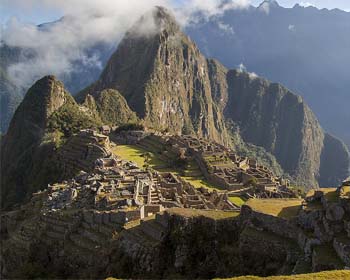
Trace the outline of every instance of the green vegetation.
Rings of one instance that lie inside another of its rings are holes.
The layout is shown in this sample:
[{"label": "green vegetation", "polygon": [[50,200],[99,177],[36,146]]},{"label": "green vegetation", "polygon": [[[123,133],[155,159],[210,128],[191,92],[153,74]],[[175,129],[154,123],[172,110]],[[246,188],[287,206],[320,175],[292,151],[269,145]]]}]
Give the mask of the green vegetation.
[{"label": "green vegetation", "polygon": [[149,165],[147,166],[155,169],[160,168],[164,168],[167,166],[165,162],[160,159],[158,154],[156,153],[150,152],[138,146],[134,145],[118,145],[112,149],[114,153],[123,159],[126,160],[135,162],[139,167],[144,167],[146,163],[147,164]]},{"label": "green vegetation", "polygon": [[270,280],[331,280],[329,279],[336,280],[343,280],[350,279],[350,271],[340,270],[337,270],[333,271],[325,271],[316,273],[304,274],[297,275],[283,276],[257,277],[259,276],[244,276],[238,277],[228,278],[225,280],[265,280],[263,279]]},{"label": "green vegetation", "polygon": [[117,90],[111,89],[105,89],[98,94],[96,101],[97,109],[101,118],[103,122],[108,124],[117,126],[131,123],[132,124],[137,123],[138,119],[135,112],[130,109],[125,99]]},{"label": "green vegetation", "polygon": [[288,177],[284,172],[282,168],[275,157],[275,156],[268,152],[262,147],[256,146],[252,144],[246,142],[242,139],[239,128],[236,124],[231,121],[230,120],[227,124],[231,131],[231,138],[234,150],[239,154],[246,157],[256,159],[260,164],[265,166],[271,170],[276,176],[281,176],[282,174],[285,178]]},{"label": "green vegetation", "polygon": [[140,130],[144,130],[144,126],[142,124],[134,123],[128,123],[130,124],[125,124],[120,126],[116,129],[116,133],[123,131]]},{"label": "green vegetation", "polygon": [[270,215],[287,219],[289,219],[297,216],[301,206],[303,199],[249,199],[246,204],[250,207],[255,211]]},{"label": "green vegetation", "polygon": [[241,197],[237,196],[231,196],[233,197],[229,197],[229,200],[233,203],[238,206],[243,206],[241,205],[245,204],[245,199],[244,201]]},{"label": "green vegetation", "polygon": [[[209,183],[202,175],[190,176],[191,173],[184,172],[175,167],[170,167],[168,163],[164,162],[160,157],[160,154],[156,152],[151,152],[141,147],[134,145],[117,145],[112,149],[115,154],[125,160],[132,161],[136,163],[139,167],[150,168],[154,169],[160,172],[171,172],[182,177],[186,181],[193,185],[194,187],[199,188],[203,187],[208,189],[212,191],[215,190],[223,190],[219,187]],[[186,173],[184,177],[182,173]]]},{"label": "green vegetation", "polygon": [[[78,132],[82,129],[92,128],[96,128],[102,124],[99,121],[95,119],[83,112],[77,104],[73,101],[69,101],[59,109],[51,115],[50,119],[49,117],[47,128],[49,132],[60,131],[66,138]],[[71,97],[68,98],[72,99]]]}]

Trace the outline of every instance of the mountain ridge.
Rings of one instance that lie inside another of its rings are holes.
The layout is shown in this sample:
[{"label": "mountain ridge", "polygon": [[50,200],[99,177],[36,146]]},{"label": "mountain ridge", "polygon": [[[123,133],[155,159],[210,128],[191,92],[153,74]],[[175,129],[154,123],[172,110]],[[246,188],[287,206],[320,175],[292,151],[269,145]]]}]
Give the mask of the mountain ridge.
[{"label": "mountain ridge", "polygon": [[[324,149],[324,132],[314,114],[301,98],[279,84],[270,82],[251,73],[237,70],[229,70],[215,60],[204,58],[193,41],[174,26],[174,18],[169,16],[170,28],[160,29],[154,37],[140,37],[134,38],[128,32],[103,71],[99,80],[78,95],[78,99],[82,100],[84,95],[93,93],[107,87],[119,90],[131,107],[146,124],[160,128],[165,127],[176,133],[193,133],[201,137],[208,137],[213,140],[228,145],[230,141],[229,132],[226,127],[226,122],[229,118],[240,126],[242,138],[247,142],[263,147],[274,155],[285,170],[296,178],[296,182],[305,183],[311,187],[317,187],[319,178],[324,178],[320,172],[322,150]],[[133,57],[133,53],[137,54],[140,59],[134,59],[144,67],[141,58],[154,59],[152,68],[142,68],[137,64],[130,63],[125,57]],[[184,97],[175,100],[176,107],[171,108],[164,106],[164,100],[174,102],[173,93]],[[348,150],[338,142],[339,150],[348,155]],[[164,9],[158,7],[154,15],[159,16],[157,12],[164,16]],[[142,51],[145,42],[154,52]],[[183,117],[179,120],[174,108],[181,108],[179,113]],[[133,92],[127,87],[128,83],[138,90]],[[170,45],[172,36],[178,39],[175,44]],[[338,178],[333,184],[339,184],[342,178]],[[184,104],[189,99],[190,108]],[[191,111],[196,106],[200,111]],[[160,112],[166,115],[154,115]],[[346,178],[346,172],[340,176]],[[120,69],[128,69],[122,73]],[[131,81],[131,77],[138,77]],[[345,159],[344,164],[349,166]],[[192,65],[189,61],[194,61]]]}]

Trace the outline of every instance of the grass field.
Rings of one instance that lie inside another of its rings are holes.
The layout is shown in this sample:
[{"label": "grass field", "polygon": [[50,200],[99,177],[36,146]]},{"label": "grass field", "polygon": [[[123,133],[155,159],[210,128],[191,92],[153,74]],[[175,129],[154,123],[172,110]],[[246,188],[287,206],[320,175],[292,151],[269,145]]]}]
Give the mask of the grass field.
[{"label": "grass field", "polygon": [[199,188],[204,187],[210,190],[211,191],[215,190],[220,191],[224,190],[224,189],[209,183],[205,178],[201,176],[197,177],[185,176],[187,177],[182,177],[184,180],[192,184],[194,187]]},{"label": "grass field", "polygon": [[[112,150],[114,154],[125,160],[131,161],[135,162],[141,169],[144,166],[146,158],[143,155],[146,153],[150,154],[150,158],[148,162],[149,166],[150,167],[160,172],[171,172],[175,174],[180,176],[179,169],[169,167],[167,163],[163,161],[159,158],[159,154],[152,152],[150,152],[138,146],[134,145],[116,145]],[[181,176],[182,178],[194,186],[194,187],[199,188],[204,187],[212,191],[217,190],[224,190],[218,186],[211,184],[201,175],[199,176]],[[189,168],[193,168],[190,164]]]},{"label": "grass field", "polygon": [[259,212],[282,218],[288,219],[297,216],[300,207],[303,200],[301,199],[251,199],[247,201],[246,205],[250,206],[253,210]]},{"label": "grass field", "polygon": [[182,216],[187,217],[199,217],[201,216],[217,220],[222,219],[237,217],[239,214],[239,212],[226,211],[212,210],[204,210],[188,208],[173,208],[166,210],[168,213]]},{"label": "grass field", "polygon": [[286,276],[274,276],[266,277],[248,276],[244,276],[225,279],[228,280],[346,280],[350,279],[350,271],[340,270],[338,271],[326,271],[315,273],[305,274]]},{"label": "grass field", "polygon": [[245,202],[242,198],[238,196],[233,196],[235,197],[229,197],[229,200],[233,203],[238,206],[243,206],[241,205],[245,204]]},{"label": "grass field", "polygon": [[146,153],[150,154],[149,165],[149,167],[156,169],[159,168],[163,168],[167,166],[166,163],[159,159],[159,156],[155,153],[149,152],[146,150],[142,148],[135,145],[116,145],[112,150],[114,154],[125,160],[131,161],[135,162],[141,169],[144,166],[146,158],[143,155]]},{"label": "grass field", "polygon": [[[272,276],[268,277],[248,276],[243,276],[224,279],[227,280],[349,280],[350,278],[350,271],[341,270],[337,270],[335,271],[325,271],[316,273],[304,274],[285,276]],[[108,278],[105,280],[118,280],[115,278]]]}]

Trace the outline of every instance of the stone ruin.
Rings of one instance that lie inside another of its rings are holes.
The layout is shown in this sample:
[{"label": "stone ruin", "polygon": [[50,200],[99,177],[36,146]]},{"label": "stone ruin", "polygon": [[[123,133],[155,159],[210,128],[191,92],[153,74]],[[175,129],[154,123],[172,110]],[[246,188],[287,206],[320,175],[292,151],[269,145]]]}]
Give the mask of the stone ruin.
[{"label": "stone ruin", "polygon": [[62,166],[63,170],[64,177],[67,177],[67,175],[73,175],[81,170],[86,171],[92,171],[95,165],[95,161],[99,158],[103,158],[108,157],[112,154],[110,144],[109,137],[105,135],[97,133],[96,131],[88,129],[79,132],[78,134],[74,135],[68,139],[67,143],[64,144],[59,151],[58,160]]},{"label": "stone ruin", "polygon": [[133,212],[132,219],[139,219],[166,209],[175,207],[201,209],[239,211],[239,208],[230,202],[227,195],[223,193],[213,192],[209,192],[206,188],[197,189],[180,177],[170,173],[160,173],[153,171],[141,170],[135,163],[122,160],[115,156],[111,156],[107,158],[100,158],[95,161],[95,169],[91,172],[81,171],[79,175],[70,180],[51,186],[45,191],[47,196],[43,204],[43,211],[51,212],[63,209],[91,209],[103,211],[109,211],[120,210]]},{"label": "stone ruin", "polygon": [[153,136],[151,137],[158,137],[157,141],[164,145],[165,149],[170,153],[176,154],[180,158],[186,158],[195,160],[202,172],[208,181],[225,189],[233,193],[242,193],[251,194],[256,197],[267,198],[291,198],[296,196],[290,188],[290,181],[281,177],[276,177],[269,169],[262,165],[258,164],[256,160],[245,157],[241,157],[228,148],[217,143],[189,136]]}]

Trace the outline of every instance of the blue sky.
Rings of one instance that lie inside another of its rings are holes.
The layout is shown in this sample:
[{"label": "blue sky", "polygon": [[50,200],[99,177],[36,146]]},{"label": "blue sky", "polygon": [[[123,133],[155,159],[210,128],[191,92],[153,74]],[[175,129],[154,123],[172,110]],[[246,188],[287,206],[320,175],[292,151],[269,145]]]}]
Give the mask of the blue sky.
[{"label": "blue sky", "polygon": [[[47,7],[44,9],[38,5],[37,6],[19,5],[22,7],[18,7],[15,3],[19,1],[4,0],[0,0],[0,22],[3,23],[7,22],[11,17],[16,17],[23,22],[28,22],[38,24],[55,20],[61,17],[63,15],[53,9]],[[288,7],[293,7],[296,3],[311,4],[320,8],[339,8],[345,10],[350,11],[350,0],[305,0],[301,1],[295,0],[278,0],[278,2],[281,6]],[[253,5],[258,5],[264,0],[251,0]],[[186,3],[186,0],[174,0],[184,3]],[[22,0],[19,2],[26,3],[27,0]]]}]

